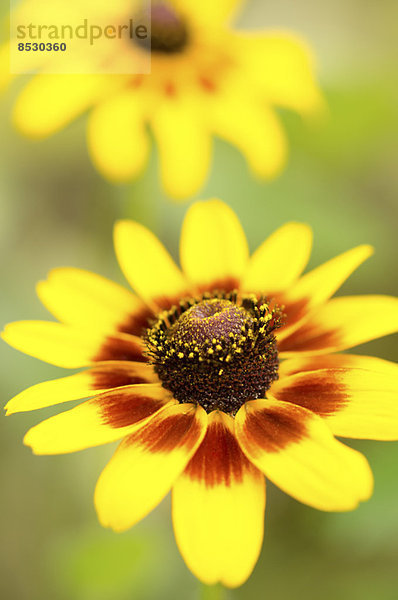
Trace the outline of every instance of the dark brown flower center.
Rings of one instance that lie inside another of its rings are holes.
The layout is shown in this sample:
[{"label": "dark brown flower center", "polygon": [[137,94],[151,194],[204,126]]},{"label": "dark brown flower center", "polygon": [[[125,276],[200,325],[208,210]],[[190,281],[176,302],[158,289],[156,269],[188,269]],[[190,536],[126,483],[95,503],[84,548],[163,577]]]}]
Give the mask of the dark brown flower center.
[{"label": "dark brown flower center", "polygon": [[189,40],[188,30],[184,19],[172,8],[168,2],[164,2],[152,0],[151,13],[151,32],[150,39],[144,40],[135,40],[139,45],[148,50],[156,53],[171,54],[181,52],[186,46]]},{"label": "dark brown flower center", "polygon": [[266,392],[278,375],[278,354],[274,332],[281,324],[281,311],[277,308],[271,309],[265,300],[249,295],[238,298],[236,292],[225,294],[214,293],[182,300],[179,305],[158,315],[158,319],[147,332],[146,339],[149,358],[164,387],[173,393],[174,397],[181,402],[193,402],[201,405],[208,412],[218,409],[234,415],[247,400],[265,397]]}]

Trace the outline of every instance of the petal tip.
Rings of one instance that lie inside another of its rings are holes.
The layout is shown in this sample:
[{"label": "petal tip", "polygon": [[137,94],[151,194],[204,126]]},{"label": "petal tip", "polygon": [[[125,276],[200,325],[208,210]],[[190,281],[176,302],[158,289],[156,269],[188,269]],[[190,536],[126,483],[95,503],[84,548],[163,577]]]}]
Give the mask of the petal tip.
[{"label": "petal tip", "polygon": [[120,238],[126,235],[130,235],[132,229],[139,224],[131,219],[118,219],[114,224],[113,230],[113,234],[115,243],[120,240]]},{"label": "petal tip", "polygon": [[368,255],[368,256],[372,256],[375,252],[375,249],[373,245],[368,244],[364,244],[363,246],[366,251]]},{"label": "petal tip", "polygon": [[31,430],[30,430],[24,435],[23,440],[23,444],[28,447],[32,449],[33,453],[36,454],[36,452],[33,447],[33,444],[31,438]]},{"label": "petal tip", "polygon": [[7,344],[12,345],[11,341],[10,340],[10,334],[13,328],[13,325],[19,322],[15,322],[13,323],[9,323],[5,325],[3,330],[0,333],[0,338],[4,340]]},{"label": "petal tip", "polygon": [[51,271],[48,275],[48,279],[46,280],[40,280],[36,283],[35,287],[36,293],[38,297],[40,300],[48,285],[48,280],[50,279],[51,273]]},{"label": "petal tip", "polygon": [[37,140],[44,139],[49,136],[51,132],[44,131],[46,129],[41,129],[36,123],[29,121],[26,115],[25,105],[21,102],[17,101],[11,116],[12,123],[17,131],[22,135],[32,140]]}]

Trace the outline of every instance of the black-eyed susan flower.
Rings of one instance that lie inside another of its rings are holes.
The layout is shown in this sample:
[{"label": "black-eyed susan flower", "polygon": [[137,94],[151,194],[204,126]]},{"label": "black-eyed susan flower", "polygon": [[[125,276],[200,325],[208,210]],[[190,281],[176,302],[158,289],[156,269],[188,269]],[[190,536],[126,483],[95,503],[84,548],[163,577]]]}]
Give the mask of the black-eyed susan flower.
[{"label": "black-eyed susan flower", "polygon": [[[186,198],[197,192],[205,181],[211,162],[213,136],[217,136],[236,146],[245,156],[253,173],[262,178],[270,178],[279,173],[285,163],[287,150],[285,137],[274,107],[285,107],[305,115],[317,112],[322,102],[314,77],[312,52],[305,42],[296,35],[281,31],[239,31],[230,27],[229,23],[240,2],[233,0],[190,2],[186,0],[152,0],[151,74],[115,75],[37,75],[29,82],[20,95],[15,106],[14,120],[19,130],[31,137],[38,138],[53,134],[85,111],[90,110],[88,125],[88,147],[95,165],[102,174],[113,182],[129,181],[141,173],[145,166],[150,152],[150,131],[154,136],[159,152],[161,177],[165,190],[172,198]],[[110,22],[124,22],[140,12],[140,1],[124,0],[117,3],[113,20],[108,5],[106,14]],[[115,48],[126,55],[125,63],[135,64],[138,54],[148,52],[139,39]]]},{"label": "black-eyed susan flower", "polygon": [[38,287],[39,298],[59,322],[22,321],[7,325],[2,335],[11,346],[54,365],[83,371],[60,379],[41,383],[25,390],[6,404],[8,413],[37,409],[71,400],[91,398],[29,429],[24,441],[37,454],[67,453],[121,439],[120,445],[99,478],[95,492],[95,504],[101,524],[122,532],[147,515],[172,488],[173,523],[178,546],[191,572],[208,584],[220,581],[231,587],[240,585],[251,574],[262,544],[266,477],[301,502],[325,511],[349,511],[372,494],[372,473],[364,456],[337,440],[335,436],[387,440],[398,439],[397,365],[378,358],[340,353],[350,347],[398,330],[398,300],[378,295],[330,298],[344,281],[373,251],[368,245],[357,246],[302,276],[311,250],[311,230],[306,224],[288,223],[276,231],[249,257],[246,239],[235,213],[221,201],[196,202],[186,214],[181,237],[181,271],[155,236],[136,221],[118,221],[115,230],[115,247],[121,268],[137,295],[93,273],[71,268],[55,269]]}]

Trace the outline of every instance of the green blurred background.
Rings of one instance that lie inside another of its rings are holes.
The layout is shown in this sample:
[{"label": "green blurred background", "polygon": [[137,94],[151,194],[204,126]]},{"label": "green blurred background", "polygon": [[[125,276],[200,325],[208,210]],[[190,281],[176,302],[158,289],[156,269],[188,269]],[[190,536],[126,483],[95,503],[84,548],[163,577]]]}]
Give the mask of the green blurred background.
[{"label": "green blurred background", "polygon": [[[350,278],[339,293],[397,293],[396,254],[398,203],[398,116],[397,41],[398,3],[394,0],[326,0],[320,3],[313,0],[251,0],[240,20],[241,26],[290,28],[304,35],[313,44],[318,60],[318,73],[330,110],[323,122],[303,122],[297,115],[281,112],[291,145],[289,165],[278,179],[268,184],[251,179],[242,156],[234,149],[217,141],[211,176],[200,197],[220,196],[236,210],[247,232],[252,251],[274,229],[287,220],[307,221],[315,230],[315,244],[310,267],[363,242],[375,245],[376,254]],[[91,500],[95,481],[114,449],[113,445],[64,456],[34,457],[22,443],[23,434],[31,425],[58,411],[50,409],[1,419],[0,457],[1,493],[0,597],[9,600],[104,600],[199,599],[201,590],[179,555],[172,535],[169,498],[134,529],[122,535],[100,529]],[[158,187],[156,152],[146,172],[134,185],[115,187],[102,180],[89,162],[84,140],[85,118],[81,118],[56,136],[36,143],[19,137],[9,122],[12,103],[25,80],[22,76],[0,100],[1,139],[0,190],[1,321],[48,318],[33,289],[52,267],[67,265],[86,268],[122,282],[112,248],[112,226],[117,217],[134,217],[153,229],[177,257],[179,231],[186,206],[169,203]],[[351,442],[366,453],[377,480],[373,498],[351,514],[320,513],[294,501],[269,484],[264,548],[251,579],[241,588],[227,593],[232,600],[304,598],[308,600],[363,599],[397,600],[398,594],[398,443]],[[0,351],[2,368],[1,403],[31,384],[66,374],[63,370],[41,363],[1,344]],[[396,339],[389,337],[359,348],[359,352],[397,360]]]}]

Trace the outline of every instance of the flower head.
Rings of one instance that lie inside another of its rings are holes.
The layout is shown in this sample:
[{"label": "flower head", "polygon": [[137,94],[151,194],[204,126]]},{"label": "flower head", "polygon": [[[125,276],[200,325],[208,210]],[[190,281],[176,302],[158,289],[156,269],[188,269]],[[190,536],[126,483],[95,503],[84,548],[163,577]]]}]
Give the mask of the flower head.
[{"label": "flower head", "polygon": [[[176,198],[186,198],[196,193],[204,183],[210,168],[213,136],[217,136],[236,146],[245,156],[253,172],[261,178],[270,178],[279,173],[285,163],[287,151],[285,137],[274,107],[285,107],[306,115],[317,112],[322,104],[320,93],[314,79],[312,54],[306,43],[295,35],[281,31],[247,32],[231,29],[229,23],[240,2],[233,0],[190,2],[179,0],[152,1],[151,38],[151,73],[126,75],[37,75],[27,85],[17,100],[14,113],[15,124],[24,134],[37,138],[52,134],[89,109],[88,146],[95,165],[104,176],[115,182],[126,181],[136,178],[145,167],[150,151],[149,127],[157,143],[163,186],[169,195]],[[149,49],[138,39],[117,47],[124,64],[135,64],[137,57]],[[140,2],[121,1],[115,7],[113,22],[124,21],[140,13]],[[111,8],[106,6],[106,17],[112,21]]]},{"label": "flower head", "polygon": [[59,322],[22,321],[7,325],[2,335],[9,344],[26,353],[64,368],[86,368],[76,374],[35,385],[8,402],[7,413],[31,410],[71,400],[92,398],[42,422],[28,431],[24,441],[38,454],[66,453],[122,439],[119,447],[97,482],[95,504],[101,524],[117,531],[126,530],[149,513],[172,488],[174,525],[177,544],[190,570],[206,583],[222,582],[231,588],[244,582],[255,565],[262,543],[266,477],[299,501],[325,511],[351,510],[372,494],[372,475],[365,456],[338,441],[335,436],[389,440],[398,439],[397,365],[374,357],[339,353],[355,345],[398,330],[398,300],[387,296],[362,296],[330,298],[343,282],[373,251],[368,245],[358,246],[302,276],[311,250],[311,229],[304,224],[288,223],[271,235],[249,258],[245,236],[235,214],[222,202],[215,200],[193,204],[185,218],[181,239],[181,271],[155,236],[134,221],[121,221],[115,227],[115,246],[121,268],[137,295],[95,274],[72,268],[55,269],[38,287],[39,298]]}]

